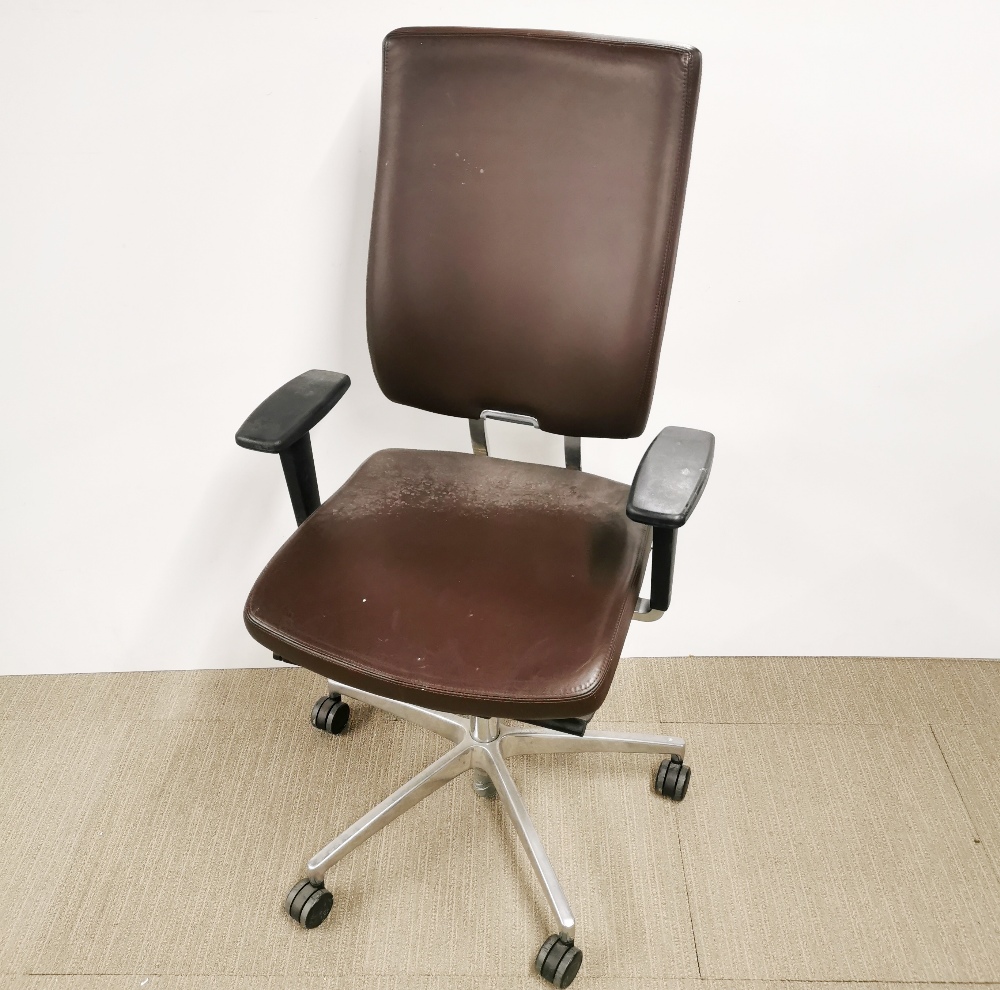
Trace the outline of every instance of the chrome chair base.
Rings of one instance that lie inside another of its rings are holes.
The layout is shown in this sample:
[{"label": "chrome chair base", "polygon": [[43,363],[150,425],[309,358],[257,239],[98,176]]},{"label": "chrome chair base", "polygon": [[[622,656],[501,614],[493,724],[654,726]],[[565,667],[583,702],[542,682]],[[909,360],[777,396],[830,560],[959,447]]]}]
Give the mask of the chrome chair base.
[{"label": "chrome chair base", "polygon": [[307,861],[307,880],[296,886],[289,896],[289,911],[307,927],[315,927],[290,909],[294,894],[300,890],[303,903],[311,892],[301,886],[308,881],[317,897],[319,890],[330,901],[318,922],[325,918],[333,899],[324,888],[324,876],[334,864],[409,809],[449,781],[472,770],[474,787],[484,797],[496,795],[510,817],[558,925],[558,940],[571,946],[576,936],[576,922],[567,899],[507,767],[505,757],[528,753],[628,752],[662,754],[681,764],[686,747],[683,738],[633,733],[590,732],[581,737],[543,728],[523,728],[501,724],[497,718],[465,717],[439,712],[376,695],[329,679],[329,695],[361,701],[448,738],[455,744],[452,749],[408,781]]}]

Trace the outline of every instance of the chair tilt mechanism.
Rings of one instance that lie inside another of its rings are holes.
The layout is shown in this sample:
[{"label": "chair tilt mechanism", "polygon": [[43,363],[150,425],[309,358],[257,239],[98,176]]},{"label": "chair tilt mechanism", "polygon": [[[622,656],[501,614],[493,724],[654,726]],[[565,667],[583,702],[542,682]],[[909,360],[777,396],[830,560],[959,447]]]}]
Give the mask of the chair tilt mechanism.
[{"label": "chair tilt mechanism", "polygon": [[[611,686],[630,619],[658,619],[669,607],[676,535],[701,497],[711,466],[715,439],[707,432],[668,426],[650,443],[630,487],[581,471],[581,436],[639,437],[648,418],[677,243],[700,74],[697,49],[569,34],[450,28],[406,28],[390,33],[384,46],[381,129],[368,272],[368,342],[377,382],[390,400],[469,420],[473,453],[385,449],[368,458],[336,493],[320,505],[309,432],[347,393],[347,375],[310,370],[277,389],[245,422],[235,438],[242,447],[279,454],[298,528],[265,567],[246,601],[245,623],[252,636],[281,659],[324,676],[328,690],[311,709],[313,726],[337,736],[349,726],[350,703],[363,702],[445,736],[454,747],[316,853],[286,899],[287,912],[306,929],[320,925],[334,903],[324,878],[338,860],[442,785],[469,770],[477,794],[499,800],[511,818],[556,921],[535,958],[535,970],[555,987],[569,986],[582,962],[575,919],[507,767],[506,757],[528,753],[619,752],[659,754],[653,789],[673,801],[684,799],[690,777],[680,737],[586,731]],[[565,436],[566,468],[488,457],[487,419],[506,419]],[[650,551],[650,598],[638,598]]]}]

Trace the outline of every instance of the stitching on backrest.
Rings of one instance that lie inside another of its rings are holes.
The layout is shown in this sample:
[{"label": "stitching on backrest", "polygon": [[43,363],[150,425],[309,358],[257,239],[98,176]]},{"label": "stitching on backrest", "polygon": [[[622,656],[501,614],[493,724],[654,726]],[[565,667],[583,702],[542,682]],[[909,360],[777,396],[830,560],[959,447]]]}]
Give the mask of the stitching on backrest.
[{"label": "stitching on backrest", "polygon": [[623,47],[641,48],[653,51],[671,51],[684,55],[692,52],[689,47],[637,40],[581,35],[571,35],[563,36],[539,33],[539,34],[482,30],[444,32],[438,31],[422,31],[416,30],[397,35],[397,38],[410,37],[461,38],[490,38],[559,43],[582,43]]}]

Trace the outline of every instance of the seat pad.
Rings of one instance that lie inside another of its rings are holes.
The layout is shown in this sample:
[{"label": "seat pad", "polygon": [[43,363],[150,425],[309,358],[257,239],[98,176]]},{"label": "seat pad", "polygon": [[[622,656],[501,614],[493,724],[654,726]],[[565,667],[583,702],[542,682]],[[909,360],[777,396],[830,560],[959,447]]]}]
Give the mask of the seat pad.
[{"label": "seat pad", "polygon": [[527,719],[575,717],[596,711],[609,690],[638,594],[650,543],[650,529],[625,517],[628,486],[582,472],[455,452],[386,449],[375,454],[289,538],[264,569],[251,592],[244,613],[250,635],[284,659],[355,687],[419,705],[460,714]]}]

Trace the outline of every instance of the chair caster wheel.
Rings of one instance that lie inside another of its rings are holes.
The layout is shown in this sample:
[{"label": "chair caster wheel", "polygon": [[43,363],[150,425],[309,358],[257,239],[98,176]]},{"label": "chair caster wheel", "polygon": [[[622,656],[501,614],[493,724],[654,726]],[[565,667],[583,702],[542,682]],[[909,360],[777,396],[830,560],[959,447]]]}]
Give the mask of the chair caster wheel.
[{"label": "chair caster wheel", "polygon": [[535,970],[544,979],[555,987],[562,988],[569,986],[579,971],[583,958],[583,952],[571,943],[566,941],[559,935],[551,935],[545,940],[535,959]]},{"label": "chair caster wheel", "polygon": [[347,703],[342,702],[339,694],[321,697],[313,707],[311,715],[311,723],[317,728],[331,734],[340,734],[347,726],[350,714],[350,709]]},{"label": "chair caster wheel", "polygon": [[682,800],[687,792],[691,772],[691,768],[683,763],[683,759],[673,755],[668,759],[663,760],[658,769],[655,780],[654,788],[657,793],[676,801]]},{"label": "chair caster wheel", "polygon": [[293,886],[286,898],[286,908],[291,918],[307,929],[315,928],[324,921],[329,914],[333,904],[333,895],[321,884],[317,885],[306,878]]}]

